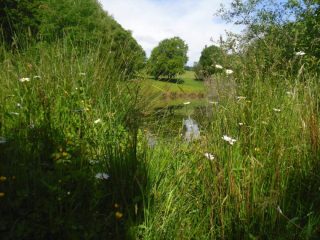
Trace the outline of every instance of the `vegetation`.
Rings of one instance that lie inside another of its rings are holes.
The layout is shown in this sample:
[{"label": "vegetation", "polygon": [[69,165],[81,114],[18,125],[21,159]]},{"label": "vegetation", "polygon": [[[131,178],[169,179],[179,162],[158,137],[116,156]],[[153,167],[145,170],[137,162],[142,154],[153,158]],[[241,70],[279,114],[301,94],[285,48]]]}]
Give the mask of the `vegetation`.
[{"label": "vegetation", "polygon": [[[67,41],[74,46],[85,51],[88,45],[96,44],[102,54],[108,54],[111,60],[116,62],[130,78],[145,66],[145,52],[132,36],[130,32],[125,30],[111,17],[104,11],[96,0],[81,0],[77,1],[69,0],[33,0],[31,1],[5,0],[0,3],[1,8],[0,13],[0,23],[5,42],[10,49],[13,46],[21,50],[34,42],[41,44],[55,42],[60,39]],[[26,36],[28,36],[28,41],[26,41]]]},{"label": "vegetation", "polygon": [[159,79],[159,77],[166,77],[169,81],[176,77],[175,76],[184,72],[184,67],[187,62],[188,58],[187,57],[187,53],[188,47],[183,40],[178,37],[174,37],[174,38],[162,40],[157,47],[153,49],[150,58],[148,62],[148,71],[155,79]]},{"label": "vegetation", "polygon": [[164,107],[182,103],[192,99],[193,101],[203,99],[206,93],[205,87],[203,83],[195,80],[193,71],[186,71],[182,74],[177,76],[175,80],[171,82],[166,79],[164,80],[156,80],[152,77],[146,78],[140,82],[141,90],[141,94],[147,99],[149,104],[146,104],[145,107],[150,110],[153,111],[155,107]]},{"label": "vegetation", "polygon": [[[77,1],[48,1],[46,7],[57,12],[71,8],[74,13],[61,22],[56,19],[52,29],[56,29],[58,23],[69,23],[62,27],[64,34],[59,37],[60,30],[44,33],[44,17],[55,16],[48,13],[41,17],[35,9],[22,8],[22,1],[2,1],[7,7],[2,9],[12,20],[6,22],[1,18],[1,27],[4,37],[0,47],[0,228],[2,239],[320,239],[320,199],[319,192],[320,134],[319,113],[320,101],[318,40],[317,36],[319,5],[316,1],[286,1],[283,5],[261,8],[270,1],[236,1],[223,16],[230,20],[248,24],[248,32],[242,36],[233,35],[221,42],[219,49],[229,55],[218,61],[205,56],[202,64],[210,61],[232,71],[232,73],[216,72],[211,82],[193,81],[193,71],[169,73],[162,71],[157,80],[135,78],[127,72],[129,65],[123,65],[136,56],[136,51],[127,51],[121,46],[132,36],[104,13],[99,5],[94,5],[105,18],[100,24],[110,27],[99,43],[90,38],[103,32],[86,32],[85,23],[97,24],[91,14],[77,15],[75,20],[86,15],[88,19],[79,25],[72,25],[75,9],[81,9]],[[153,101],[162,103],[167,87],[169,92],[183,93],[171,110],[146,114],[147,106]],[[185,142],[182,120],[190,116],[200,124],[200,138]],[[153,51],[164,58],[168,52],[161,44]],[[229,84],[227,91],[219,92],[214,84]],[[178,49],[186,51],[187,47],[181,39],[174,38],[174,43],[182,43]],[[199,103],[191,94],[209,94]],[[33,25],[22,19],[26,16],[35,16]],[[181,52],[179,64],[186,61],[185,55]],[[25,36],[18,30],[30,27]],[[287,19],[279,13],[293,13]],[[147,67],[156,59],[152,55]],[[9,22],[15,27],[7,28]],[[217,90],[215,97],[210,93]],[[153,98],[161,93],[161,98]],[[162,78],[171,79],[165,82]]]},{"label": "vegetation", "polygon": [[[161,138],[152,153],[152,160],[147,163],[150,170],[151,192],[145,217],[145,221],[140,228],[144,239],[316,239],[320,237],[320,214],[319,209],[320,199],[317,194],[320,179],[317,170],[319,166],[320,148],[319,136],[320,132],[319,117],[319,84],[317,48],[313,43],[318,40],[312,29],[316,29],[318,23],[308,23],[312,18],[317,20],[319,5],[315,1],[301,2],[300,7],[289,7],[294,1],[287,1],[286,12],[295,12],[295,18],[284,19],[280,21],[265,21],[267,15],[277,17],[272,13],[279,13],[278,18],[288,16],[276,5],[272,5],[270,9],[260,7],[277,1],[234,1],[233,8],[226,16],[231,17],[241,15],[248,25],[248,33],[241,37],[232,35],[219,46],[230,54],[228,60],[220,64],[233,70],[233,75],[216,74],[215,79],[221,82],[236,81],[235,89],[238,95],[223,96],[219,95],[218,102],[208,103],[193,116],[201,125],[201,138],[191,143],[185,143],[178,133],[174,139]],[[164,137],[169,133],[163,128]],[[205,113],[209,118],[201,118]],[[251,4],[256,4],[253,10]]]},{"label": "vegetation", "polygon": [[227,55],[220,47],[214,45],[207,47],[207,46],[202,50],[200,58],[198,63],[196,64],[195,69],[195,75],[197,80],[204,80],[212,75],[217,72],[221,72],[221,69],[217,68],[217,66],[222,64],[225,65],[222,63],[226,62]]}]

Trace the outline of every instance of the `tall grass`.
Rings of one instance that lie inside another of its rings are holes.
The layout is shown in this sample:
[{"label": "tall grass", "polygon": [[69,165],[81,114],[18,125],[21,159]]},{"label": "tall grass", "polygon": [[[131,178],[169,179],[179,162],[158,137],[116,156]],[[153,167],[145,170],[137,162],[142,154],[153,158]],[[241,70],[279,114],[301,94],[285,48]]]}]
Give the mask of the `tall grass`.
[{"label": "tall grass", "polygon": [[[301,71],[296,75],[272,73],[263,77],[254,78],[247,73],[237,74],[237,94],[246,98],[227,97],[219,99],[219,104],[209,106],[212,110],[206,121],[202,122],[202,138],[192,143],[185,143],[178,137],[170,141],[160,140],[147,164],[150,176],[148,203],[145,209],[145,222],[136,230],[146,239],[318,239],[320,235],[320,203],[319,190],[320,178],[318,173],[320,156],[319,145],[319,94],[318,75]],[[237,140],[233,145],[222,139],[225,134]],[[216,158],[209,160],[204,153],[211,153]],[[221,76],[223,81],[228,81],[227,76]],[[261,76],[259,72],[255,72],[254,76]]]},{"label": "tall grass", "polygon": [[[317,75],[304,71],[302,61],[288,63],[288,72],[282,72],[261,70],[252,56],[232,64],[237,65],[234,76],[218,75],[219,82],[232,80],[230,96],[219,97],[219,104],[208,103],[206,117],[201,117],[202,112],[194,114],[201,119],[201,139],[187,143],[181,137],[181,128],[176,133],[173,128],[180,124],[163,115],[169,124],[164,126],[160,117],[148,128],[154,130],[154,125],[159,125],[157,145],[148,147],[145,136],[149,134],[141,131],[141,109],[145,104],[146,100],[139,90],[140,86],[128,81],[125,74],[113,58],[96,46],[79,48],[63,40],[54,44],[39,43],[31,45],[23,51],[10,52],[4,48],[0,48],[0,215],[0,230],[4,239],[216,239],[316,239],[320,237],[319,157],[319,87]],[[233,145],[223,139],[224,134],[237,140]],[[300,70],[289,72],[293,65]],[[212,154],[215,159],[208,159],[206,153]]]},{"label": "tall grass", "polygon": [[0,210],[1,214],[0,227],[4,239],[122,239],[127,235],[125,225],[140,215],[141,194],[146,180],[145,171],[143,167],[144,154],[137,153],[138,115],[136,90],[132,84],[128,87],[126,76],[111,57],[106,52],[100,52],[98,45],[79,48],[63,40],[54,44],[38,43],[22,51],[11,52],[2,47],[0,55],[1,60],[0,71],[0,134],[1,138],[0,149],[0,180]]}]

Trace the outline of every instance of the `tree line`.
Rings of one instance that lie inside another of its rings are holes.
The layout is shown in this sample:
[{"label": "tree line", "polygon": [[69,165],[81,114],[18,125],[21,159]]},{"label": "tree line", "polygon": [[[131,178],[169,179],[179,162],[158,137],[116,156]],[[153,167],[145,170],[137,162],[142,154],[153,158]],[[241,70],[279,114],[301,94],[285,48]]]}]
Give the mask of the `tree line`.
[{"label": "tree line", "polygon": [[2,0],[0,3],[0,33],[7,48],[13,49],[24,49],[26,45],[41,43],[45,42],[49,44],[61,40],[68,40],[75,47],[85,49],[87,45],[98,46],[102,52],[112,57],[128,76],[132,76],[136,72],[144,66],[146,58],[145,52],[142,48],[132,36],[131,32],[126,30],[110,16],[107,12],[103,10],[101,4],[96,0],[80,0],[76,1],[70,0]]},{"label": "tree line", "polygon": [[[163,40],[152,50],[150,58],[146,61],[146,54],[142,48],[132,36],[131,32],[124,29],[103,9],[97,0],[1,0],[0,5],[0,18],[1,34],[5,44],[11,48],[23,48],[24,41],[20,41],[22,35],[27,36],[35,42],[52,42],[58,39],[69,39],[73,44],[81,46],[90,44],[94,45],[98,43],[103,52],[112,57],[117,64],[128,76],[133,77],[135,73],[144,69],[156,79],[163,78],[170,80],[183,72],[188,59],[187,55],[188,47],[184,40],[178,37]],[[245,34],[241,36],[229,34],[226,40],[220,41],[219,45],[205,46],[198,61],[193,67],[197,80],[203,80],[222,70],[219,66],[237,68],[237,64],[231,67],[231,62],[236,62],[242,59],[250,60],[254,54],[259,66],[265,73],[274,69],[287,71],[286,64],[299,51],[306,53],[304,67],[319,73],[320,45],[319,37],[320,27],[319,0],[298,0],[276,1],[258,0],[254,1],[248,0],[236,0],[227,8],[221,8],[218,14],[227,21],[237,24],[244,24],[247,28]],[[295,72],[300,71],[293,65],[291,71]]]}]

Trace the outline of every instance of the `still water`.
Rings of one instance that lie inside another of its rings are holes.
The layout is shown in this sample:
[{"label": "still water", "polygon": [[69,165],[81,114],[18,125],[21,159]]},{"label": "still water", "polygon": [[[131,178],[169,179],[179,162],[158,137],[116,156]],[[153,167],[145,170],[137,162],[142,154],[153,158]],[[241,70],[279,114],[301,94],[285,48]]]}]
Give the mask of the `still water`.
[{"label": "still water", "polygon": [[191,142],[200,138],[201,132],[205,130],[205,126],[208,119],[208,115],[212,113],[212,104],[202,101],[204,102],[198,102],[195,104],[185,105],[183,104],[173,105],[163,108],[159,108],[155,109],[154,113],[145,119],[145,124],[144,128],[147,129],[146,139],[147,139],[149,147],[154,147],[159,137],[167,139],[174,139],[178,137],[187,142]]}]

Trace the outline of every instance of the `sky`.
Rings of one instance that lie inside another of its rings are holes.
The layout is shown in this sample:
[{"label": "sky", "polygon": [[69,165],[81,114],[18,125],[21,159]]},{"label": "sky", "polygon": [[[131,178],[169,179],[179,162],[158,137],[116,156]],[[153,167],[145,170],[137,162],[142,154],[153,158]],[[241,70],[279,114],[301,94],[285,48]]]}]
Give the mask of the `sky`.
[{"label": "sky", "polygon": [[161,40],[177,36],[183,39],[187,44],[189,48],[188,55],[189,60],[187,65],[192,66],[195,61],[198,61],[202,50],[206,45],[208,46],[213,44],[220,39],[220,35],[225,36],[225,30],[240,33],[241,27],[230,24],[227,24],[214,14],[219,8],[221,3],[228,4],[232,0],[99,0],[103,8],[119,23],[126,29],[132,31],[133,36],[146,52],[149,57],[152,50]]}]

